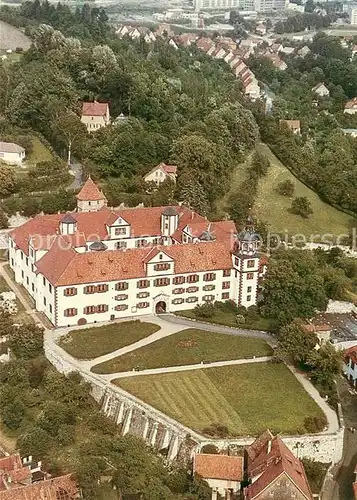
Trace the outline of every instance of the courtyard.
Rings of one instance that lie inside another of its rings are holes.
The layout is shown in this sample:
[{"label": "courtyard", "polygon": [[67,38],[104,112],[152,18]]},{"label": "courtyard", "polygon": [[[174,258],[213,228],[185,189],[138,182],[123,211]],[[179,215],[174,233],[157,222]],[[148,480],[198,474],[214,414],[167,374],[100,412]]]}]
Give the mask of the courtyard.
[{"label": "courtyard", "polygon": [[97,365],[92,368],[93,373],[103,374],[129,371],[135,369],[151,369],[174,366],[239,359],[249,357],[268,356],[272,355],[272,349],[264,340],[247,337],[228,335],[196,329],[188,328],[151,343],[143,347],[136,349]]},{"label": "courtyard", "polygon": [[210,433],[210,427],[219,425],[227,428],[229,437],[256,435],[268,428],[274,433],[293,434],[302,434],[307,432],[305,425],[307,416],[323,421],[325,417],[323,411],[309,395],[291,371],[283,364],[269,362],[214,368],[204,368],[200,370],[139,376],[116,379],[115,384],[187,426],[201,433]]},{"label": "courtyard", "polygon": [[153,323],[143,322],[139,320],[128,321],[108,324],[103,326],[98,326],[70,331],[60,339],[59,344],[67,353],[76,358],[81,359],[92,359],[112,352],[139,341],[147,337],[160,330],[159,326]]}]

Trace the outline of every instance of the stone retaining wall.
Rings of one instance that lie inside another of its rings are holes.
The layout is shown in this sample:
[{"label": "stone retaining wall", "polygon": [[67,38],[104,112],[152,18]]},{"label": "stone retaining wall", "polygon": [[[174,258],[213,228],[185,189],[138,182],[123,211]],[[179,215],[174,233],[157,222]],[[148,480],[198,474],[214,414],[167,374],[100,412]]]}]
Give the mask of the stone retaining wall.
[{"label": "stone retaining wall", "polygon": [[[213,444],[220,449],[232,448],[251,444],[255,438],[249,437],[238,439],[209,439],[197,433],[118,387],[105,381],[99,376],[81,368],[76,361],[58,346],[51,337],[51,332],[46,332],[44,346],[46,357],[58,371],[67,375],[71,372],[76,371],[80,372],[84,379],[91,384],[93,397],[101,406],[101,410],[117,424],[121,427],[122,434],[130,433],[140,436],[158,450],[165,450],[168,460],[185,459],[189,458],[194,450],[200,450],[205,444]],[[341,428],[337,433],[299,436],[282,436],[282,438],[296,456],[300,458],[305,457],[324,462],[338,463],[342,457],[344,427],[341,421]]]}]

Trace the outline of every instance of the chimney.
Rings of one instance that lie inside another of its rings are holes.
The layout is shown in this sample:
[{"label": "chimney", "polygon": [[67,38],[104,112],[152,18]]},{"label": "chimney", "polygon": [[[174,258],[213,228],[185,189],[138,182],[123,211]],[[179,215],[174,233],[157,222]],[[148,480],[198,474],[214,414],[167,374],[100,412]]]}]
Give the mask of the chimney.
[{"label": "chimney", "polygon": [[270,440],[268,440],[267,447],[267,454],[270,454],[272,445],[272,441]]}]

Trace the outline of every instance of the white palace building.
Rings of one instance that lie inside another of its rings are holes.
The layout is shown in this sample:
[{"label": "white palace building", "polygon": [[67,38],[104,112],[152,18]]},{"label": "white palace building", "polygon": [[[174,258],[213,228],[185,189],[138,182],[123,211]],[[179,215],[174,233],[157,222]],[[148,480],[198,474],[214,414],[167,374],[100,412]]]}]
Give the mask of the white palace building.
[{"label": "white palace building", "polygon": [[123,317],[191,309],[196,305],[211,301],[233,300],[237,303],[248,307],[256,303],[260,279],[265,271],[265,265],[259,255],[259,239],[249,219],[244,230],[237,235],[235,224],[228,220],[213,222],[183,206],[123,209],[116,211],[108,208],[105,196],[89,177],[77,197],[77,211],[64,214],[39,215],[12,231],[9,236],[9,261],[17,282],[24,286],[35,301],[37,309],[43,312],[54,325],[58,327],[112,320]]}]

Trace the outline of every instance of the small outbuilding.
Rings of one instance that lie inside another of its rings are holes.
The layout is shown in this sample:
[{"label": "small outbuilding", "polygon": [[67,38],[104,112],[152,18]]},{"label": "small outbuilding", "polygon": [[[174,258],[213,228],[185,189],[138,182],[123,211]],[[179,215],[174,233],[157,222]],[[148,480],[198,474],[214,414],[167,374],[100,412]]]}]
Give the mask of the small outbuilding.
[{"label": "small outbuilding", "polygon": [[25,159],[25,149],[21,146],[14,143],[6,142],[0,142],[0,160],[1,160],[9,164],[17,165],[21,165],[23,160]]}]

